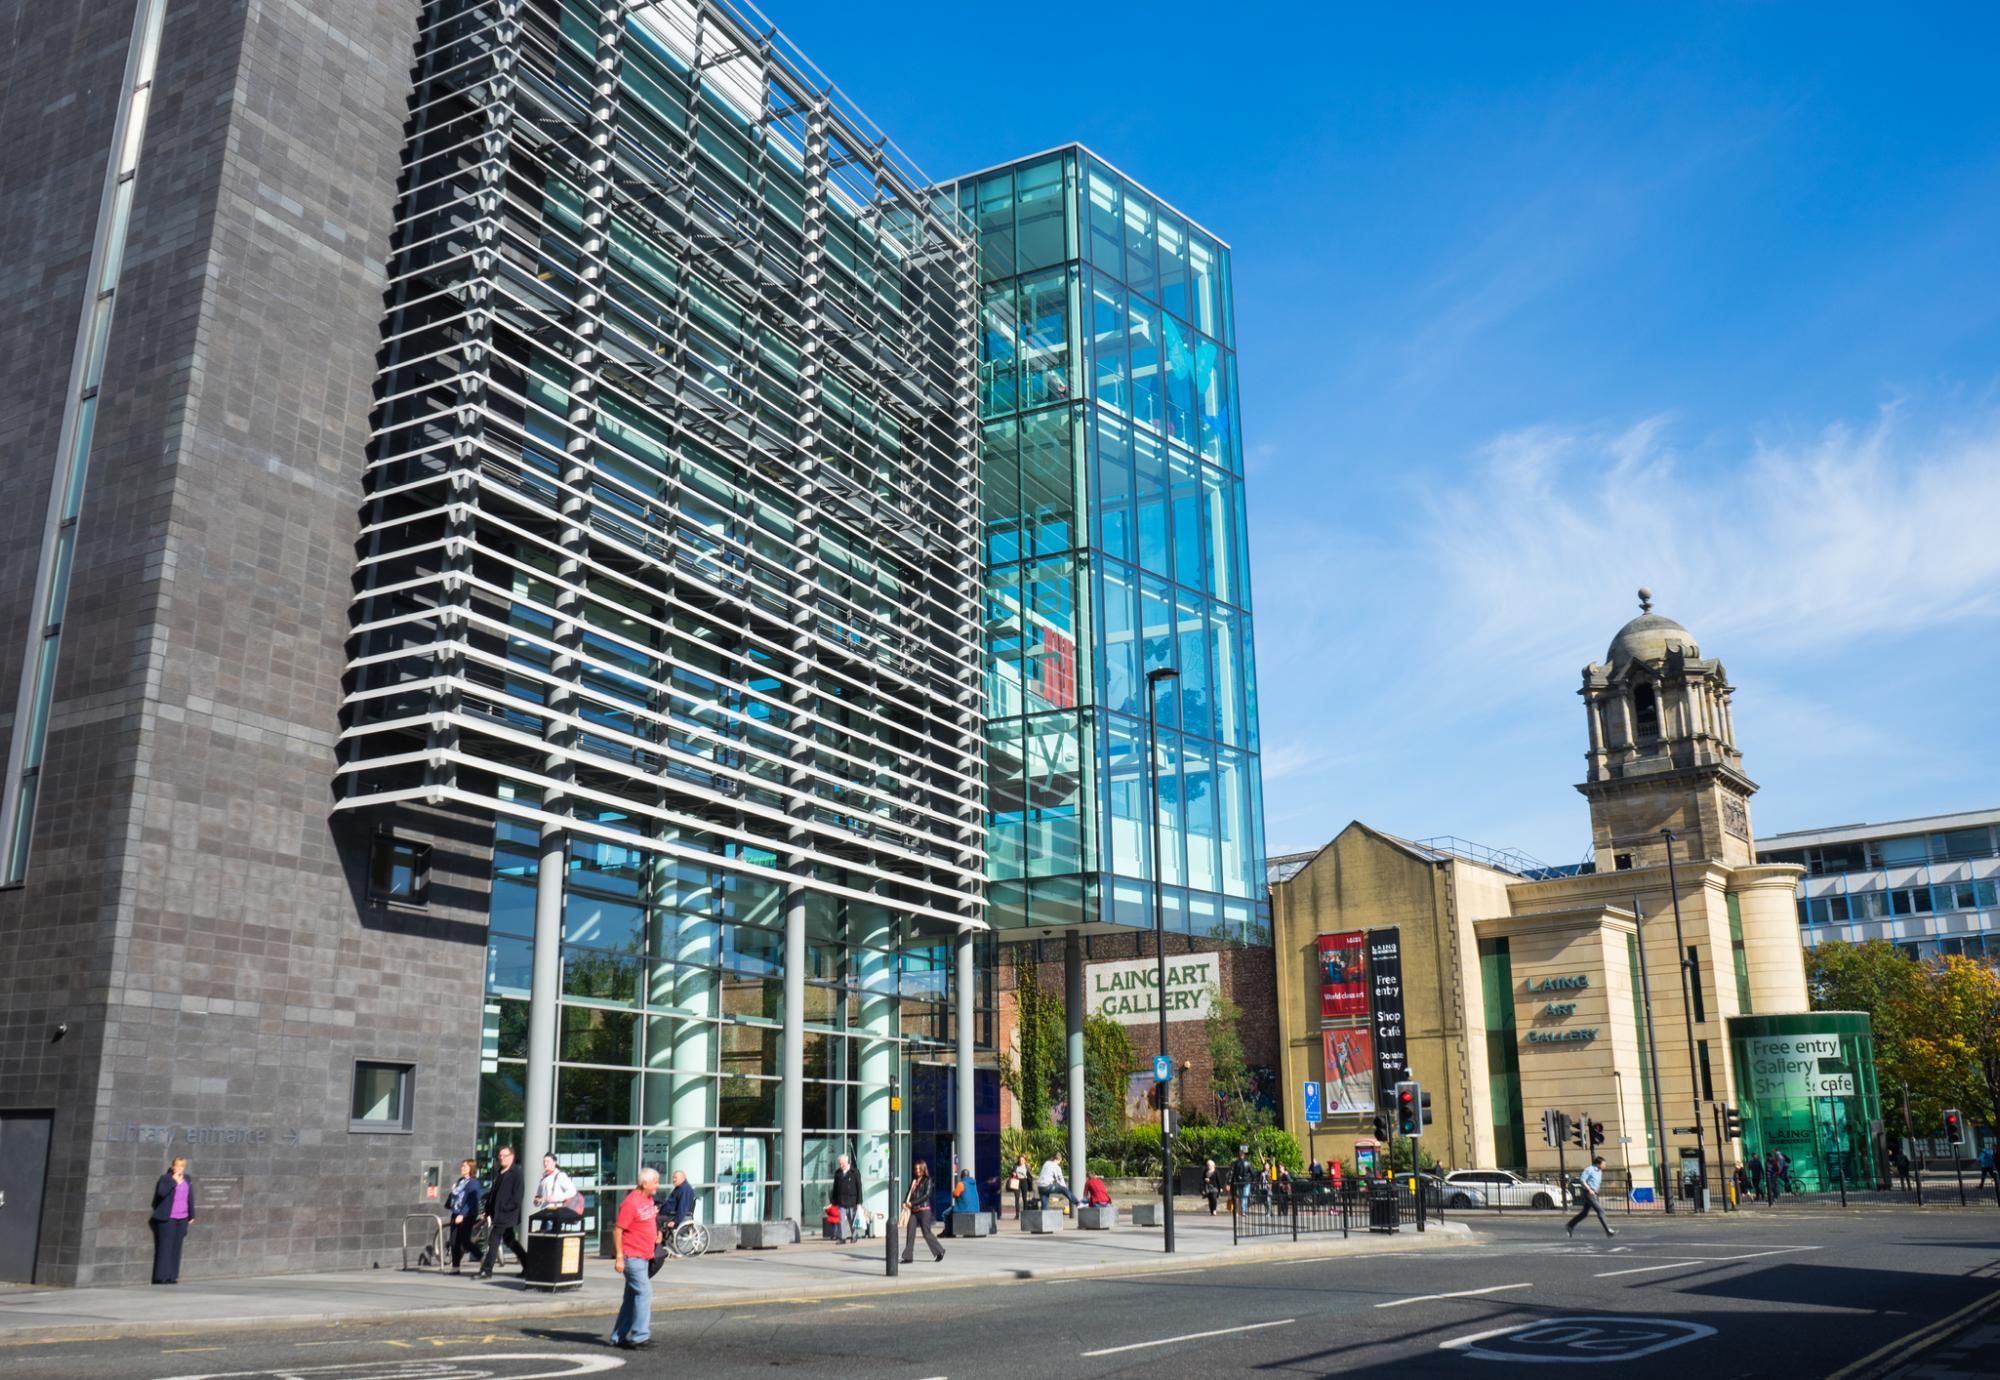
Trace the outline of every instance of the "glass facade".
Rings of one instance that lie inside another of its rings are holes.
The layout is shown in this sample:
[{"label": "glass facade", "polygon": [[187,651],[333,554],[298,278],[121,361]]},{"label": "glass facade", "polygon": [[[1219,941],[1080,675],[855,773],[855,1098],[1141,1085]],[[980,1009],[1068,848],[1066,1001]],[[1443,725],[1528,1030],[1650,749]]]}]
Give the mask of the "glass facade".
[{"label": "glass facade", "polygon": [[[550,1112],[554,1149],[586,1190],[630,1185],[642,1165],[687,1172],[709,1221],[768,1219],[793,1198],[822,1203],[837,1153],[853,1154],[871,1207],[887,1209],[891,1087],[942,1057],[968,1021],[992,1049],[991,949],[975,940],[972,1011],[955,1000],[955,939],[982,926],[974,241],[955,209],[797,54],[709,0],[632,4],[436,0],[426,8],[387,327],[340,768],[342,810],[411,800],[491,818],[494,842],[479,1123],[488,1148]],[[560,965],[536,988],[536,938],[560,928]],[[556,1004],[551,1058],[530,1051],[543,1001]],[[804,1139],[796,1180],[784,1180],[791,1137]],[[561,863],[562,887],[542,893],[540,869]],[[549,1103],[527,1104],[552,1066]]]},{"label": "glass facade", "polygon": [[[957,204],[979,235],[979,397],[987,737],[989,917],[998,929],[1152,925],[1150,880],[1161,878],[1167,929],[1200,937],[1269,942],[1253,641],[1228,248],[1081,147],[1072,147],[960,180]],[[1164,666],[1179,673],[1157,687],[1158,757],[1147,772],[1147,673]],[[1154,857],[1147,801],[1158,778],[1160,855]]]},{"label": "glass facade", "polygon": [[1743,1153],[1762,1155],[1775,1148],[1791,1158],[1793,1172],[1806,1192],[1836,1189],[1843,1176],[1849,1187],[1874,1184],[1884,1167],[1872,1134],[1882,1119],[1870,1020],[1865,1012],[1815,1012],[1809,1014],[1731,1017],[1726,1023],[1744,1124]]}]

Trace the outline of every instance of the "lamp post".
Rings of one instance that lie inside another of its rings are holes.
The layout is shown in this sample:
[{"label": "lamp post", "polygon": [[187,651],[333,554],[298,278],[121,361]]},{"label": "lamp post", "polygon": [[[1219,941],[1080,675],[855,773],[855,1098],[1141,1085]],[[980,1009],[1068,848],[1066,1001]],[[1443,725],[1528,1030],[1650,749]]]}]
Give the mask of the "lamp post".
[{"label": "lamp post", "polygon": [[[1162,854],[1161,850],[1159,770],[1157,740],[1157,701],[1159,684],[1179,678],[1177,668],[1164,666],[1147,671],[1147,728],[1148,734],[1154,927],[1156,940],[1158,1028],[1159,1055],[1168,1056]],[[1163,1207],[1164,1251],[1174,1253],[1173,1157],[1170,1130],[1169,1083],[1161,1085],[1160,1114],[1163,1166]]]},{"label": "lamp post", "polygon": [[1653,1169],[1656,1189],[1664,1195],[1665,1211],[1671,1215],[1674,1211],[1674,1194],[1666,1170],[1666,1149],[1668,1129],[1665,1125],[1662,1098],[1661,1075],[1657,1049],[1643,931],[1643,913],[1637,892],[1633,896],[1635,924],[1647,1046],[1646,1057],[1650,1064],[1654,1133],[1658,1138],[1659,1157],[1656,1163],[1649,1145],[1649,1166],[1658,1165]]},{"label": "lamp post", "polygon": [[[1701,1091],[1698,1077],[1689,985],[1693,978],[1689,968],[1680,912],[1674,851],[1676,835],[1672,829],[1662,829],[1661,834],[1665,843],[1675,930],[1677,956],[1681,975],[1681,990],[1688,1045],[1690,1087],[1697,1162],[1701,1192],[1705,1193],[1707,1186],[1707,1168],[1701,1112]],[[1702,1200],[1697,1196],[1694,1206],[1698,1212],[1703,1209]]]}]

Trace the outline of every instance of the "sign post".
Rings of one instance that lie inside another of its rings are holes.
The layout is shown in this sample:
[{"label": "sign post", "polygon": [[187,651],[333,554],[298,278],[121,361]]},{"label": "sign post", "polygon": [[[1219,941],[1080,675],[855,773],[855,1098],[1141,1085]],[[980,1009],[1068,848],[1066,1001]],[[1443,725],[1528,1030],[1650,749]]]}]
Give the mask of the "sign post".
[{"label": "sign post", "polygon": [[1319,1082],[1307,1079],[1303,1085],[1304,1118],[1308,1126],[1309,1160],[1311,1164],[1317,1165],[1316,1146],[1316,1132],[1322,1118],[1322,1109]]},{"label": "sign post", "polygon": [[899,1257],[896,1239],[901,1227],[898,1213],[893,1210],[899,1187],[897,1164],[897,1134],[901,1105],[899,1078],[892,1076],[890,1083],[889,1151],[888,1160],[889,1169],[887,1198],[892,1210],[885,1212],[885,1254],[886,1274],[893,1278],[899,1275]]}]

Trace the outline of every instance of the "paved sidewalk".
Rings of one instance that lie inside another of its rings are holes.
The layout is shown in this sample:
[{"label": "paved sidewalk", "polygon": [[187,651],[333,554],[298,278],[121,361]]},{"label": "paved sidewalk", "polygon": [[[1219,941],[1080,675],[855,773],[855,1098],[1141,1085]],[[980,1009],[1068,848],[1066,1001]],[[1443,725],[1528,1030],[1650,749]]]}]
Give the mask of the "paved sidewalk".
[{"label": "paved sidewalk", "polygon": [[[1471,1230],[1462,1223],[1432,1224],[1429,1233],[1266,1240],[1232,1244],[1227,1216],[1180,1216],[1175,1255],[1164,1255],[1160,1230],[1126,1227],[1113,1231],[1026,1236],[1007,1220],[996,1237],[945,1241],[947,1259],[934,1264],[918,1242],[918,1258],[895,1279],[885,1278],[883,1242],[878,1238],[851,1247],[818,1241],[772,1251],[727,1251],[691,1261],[668,1261],[655,1279],[655,1311],[946,1287],[990,1285],[1067,1276],[1118,1275],[1256,1260],[1331,1257],[1468,1244]],[[190,1281],[181,1285],[0,1291],[0,1345],[80,1337],[196,1334],[224,1326],[304,1326],[414,1318],[464,1322],[616,1312],[620,1287],[608,1261],[591,1260],[582,1286],[555,1295],[527,1288],[511,1271],[484,1283],[446,1272],[389,1270]]]}]

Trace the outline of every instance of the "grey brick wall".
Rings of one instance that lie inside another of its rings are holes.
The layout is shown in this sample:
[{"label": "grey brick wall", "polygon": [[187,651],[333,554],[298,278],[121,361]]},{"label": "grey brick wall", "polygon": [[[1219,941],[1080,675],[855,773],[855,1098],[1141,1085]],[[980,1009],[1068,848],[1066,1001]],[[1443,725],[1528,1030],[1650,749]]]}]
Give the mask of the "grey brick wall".
[{"label": "grey brick wall", "polygon": [[[58,1107],[57,1140],[37,1276],[52,1283],[145,1279],[147,1194],[170,1149],[129,1135],[129,1126],[249,1128],[262,1141],[177,1144],[209,1198],[189,1242],[187,1276],[352,1266],[392,1258],[398,1219],[418,1207],[417,1164],[468,1153],[475,1125],[489,825],[409,811],[387,822],[438,842],[435,902],[427,911],[392,910],[366,901],[367,819],[332,818],[332,777],[352,566],[418,6],[406,0],[171,0],[81,537],[29,885],[1,896],[0,1049],[0,1107]],[[116,83],[132,12],[116,4],[23,11],[48,95],[6,94],[38,110],[86,81]],[[354,1059],[384,1058],[417,1064],[417,1125],[412,1135],[354,1134],[346,1126]],[[41,270],[5,280],[7,306],[46,291],[73,332],[81,262],[60,285],[64,246],[26,217],[0,222],[0,242],[43,254]],[[8,512],[0,574],[0,684],[11,701],[26,603],[17,516]],[[90,202],[75,231],[86,254],[108,125],[78,100],[46,118],[96,159],[83,191],[47,171],[52,196]],[[31,432],[61,402],[57,376],[8,379],[0,435]],[[45,1031],[60,1019],[74,1034],[51,1046]]]}]

